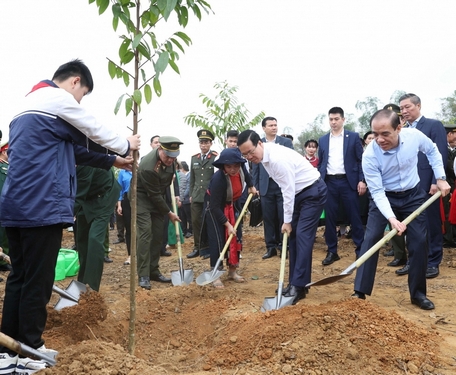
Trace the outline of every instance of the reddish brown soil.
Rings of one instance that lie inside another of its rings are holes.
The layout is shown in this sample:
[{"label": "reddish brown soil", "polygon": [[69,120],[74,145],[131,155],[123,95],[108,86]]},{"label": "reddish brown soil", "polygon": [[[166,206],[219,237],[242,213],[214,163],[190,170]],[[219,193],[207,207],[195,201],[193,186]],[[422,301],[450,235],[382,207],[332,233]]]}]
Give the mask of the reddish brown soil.
[{"label": "reddish brown soil", "polygon": [[[246,228],[240,272],[247,280],[240,285],[222,277],[226,288],[217,291],[210,285],[202,287],[193,283],[188,286],[175,286],[153,282],[151,291],[136,288],[135,356],[128,354],[130,305],[130,267],[123,265],[126,255],[125,244],[111,245],[114,262],[105,266],[100,293],[91,292],[82,296],[79,305],[56,312],[52,307],[59,298],[54,294],[49,307],[48,325],[44,334],[47,346],[59,351],[57,366],[39,373],[60,375],[143,374],[251,374],[317,374],[321,375],[350,374],[456,374],[455,279],[455,249],[446,249],[440,277],[428,281],[428,295],[437,308],[429,313],[410,304],[406,277],[398,277],[386,263],[392,259],[381,255],[373,296],[364,301],[349,299],[353,286],[353,275],[330,285],[312,288],[308,296],[296,305],[264,313],[259,311],[265,297],[273,297],[278,282],[279,258],[261,260],[264,249],[262,228]],[[322,267],[321,262],[325,255],[323,232],[319,230],[314,248],[313,280],[338,274],[354,261],[354,246],[351,240],[341,239],[339,244],[341,260],[328,267]],[[178,268],[176,250],[172,256],[161,259],[161,270],[166,276]],[[195,277],[208,268],[208,261],[184,259],[185,267],[194,269]],[[72,246],[72,235],[65,231],[63,247]],[[183,246],[184,255],[189,252],[193,244],[190,238]],[[65,289],[72,278],[68,278],[55,284]],[[0,286],[0,295],[3,300],[4,282]],[[115,240],[115,231],[110,231],[111,242]]]}]

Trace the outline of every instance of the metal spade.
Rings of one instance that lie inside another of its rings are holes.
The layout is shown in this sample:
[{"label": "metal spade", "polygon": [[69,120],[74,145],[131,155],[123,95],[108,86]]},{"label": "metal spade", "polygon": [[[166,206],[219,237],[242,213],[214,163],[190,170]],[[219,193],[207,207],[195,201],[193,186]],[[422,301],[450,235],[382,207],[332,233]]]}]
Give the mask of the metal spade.
[{"label": "metal spade", "polygon": [[88,291],[86,285],[76,280],[72,280],[68,287],[64,290],[60,288],[53,284],[53,291],[60,295],[60,299],[54,307],[55,310],[60,310],[66,307],[70,307],[78,304],[81,293]]},{"label": "metal spade", "polygon": [[[359,258],[347,268],[338,275],[330,276],[321,280],[307,284],[306,287],[315,286],[326,285],[335,282],[352,274],[355,269],[358,268],[377,251],[389,240],[397,234],[397,230],[393,229]],[[431,204],[441,196],[441,192],[438,191],[411,214],[402,222],[407,225],[417,217]]]},{"label": "metal spade", "polygon": [[261,308],[261,311],[264,312],[271,310],[277,310],[285,306],[293,305],[292,304],[294,297],[286,297],[282,295],[284,278],[286,258],[287,246],[287,242],[288,236],[286,232],[283,235],[282,248],[280,269],[277,296],[273,297],[266,297]]},{"label": "metal spade", "polygon": [[[179,221],[176,220],[174,224],[175,226],[177,245],[178,254],[179,270],[171,271],[171,281],[174,286],[186,285],[190,284],[193,280],[194,275],[192,269],[184,269],[183,263],[182,252],[180,237],[179,225]],[[176,202],[173,182],[170,187],[173,209],[174,212],[177,216],[177,212]]]},{"label": "metal spade", "polygon": [[[226,271],[219,270],[219,266],[223,261],[225,253],[226,252],[233,237],[233,234],[230,234],[220,255],[212,271],[206,271],[199,275],[196,279],[196,283],[201,286],[206,285],[216,280],[222,276]],[[245,213],[252,198],[253,194],[250,193],[236,222],[234,226],[234,230],[236,230]]]}]

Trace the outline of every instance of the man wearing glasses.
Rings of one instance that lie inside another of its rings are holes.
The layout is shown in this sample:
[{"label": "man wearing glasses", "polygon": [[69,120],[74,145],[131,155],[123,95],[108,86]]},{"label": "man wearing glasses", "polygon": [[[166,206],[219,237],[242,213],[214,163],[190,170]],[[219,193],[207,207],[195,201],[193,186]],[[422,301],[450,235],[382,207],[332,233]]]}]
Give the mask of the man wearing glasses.
[{"label": "man wearing glasses", "polygon": [[210,150],[214,136],[209,130],[202,129],[197,132],[199,142],[200,152],[192,156],[190,170],[190,191],[191,211],[194,240],[194,250],[186,256],[189,258],[194,258],[201,255],[204,259],[209,258],[209,251],[206,236],[202,236],[202,224],[204,196],[210,181],[214,173],[214,168],[212,164],[218,154],[217,152]]},{"label": "man wearing glasses", "polygon": [[261,164],[269,175],[278,185],[283,198],[283,212],[281,232],[289,234],[289,285],[283,290],[283,294],[288,297],[293,297],[293,305],[308,294],[308,288],[304,287],[311,281],[312,250],[318,224],[326,199],[327,188],[317,169],[312,166],[309,161],[297,152],[288,148],[269,142],[262,142],[258,134],[251,130],[246,130],[239,135],[238,146],[244,158],[257,165]]},{"label": "man wearing glasses", "polygon": [[[267,259],[277,255],[277,249],[280,245],[282,241],[282,237],[280,229],[283,222],[283,200],[280,188],[275,180],[270,176],[261,163],[259,164],[254,164],[252,170],[252,177],[255,187],[258,191],[261,197],[261,203],[263,215],[263,222],[266,251],[262,258]],[[265,117],[262,121],[262,126],[265,136],[261,141],[264,142],[278,144],[293,149],[293,145],[290,139],[277,135],[278,130],[277,121],[274,117]]]}]

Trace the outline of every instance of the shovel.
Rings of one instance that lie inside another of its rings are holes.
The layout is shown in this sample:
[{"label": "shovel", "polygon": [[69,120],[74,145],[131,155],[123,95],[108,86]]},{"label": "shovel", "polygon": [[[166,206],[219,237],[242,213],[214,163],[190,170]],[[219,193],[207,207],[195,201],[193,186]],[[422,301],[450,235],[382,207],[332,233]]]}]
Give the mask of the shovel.
[{"label": "shovel", "polygon": [[[173,285],[176,286],[185,285],[189,285],[193,280],[194,275],[192,269],[184,269],[183,263],[181,243],[180,236],[179,225],[179,221],[176,220],[174,223],[175,227],[177,244],[177,249],[179,266],[179,270],[171,271],[171,280]],[[170,187],[173,209],[174,212],[177,216],[177,210],[173,183],[171,183]]]},{"label": "shovel", "polygon": [[86,285],[76,280],[72,280],[68,287],[64,290],[60,288],[53,284],[53,291],[60,295],[60,299],[54,307],[55,310],[60,310],[66,307],[70,307],[78,304],[79,300],[80,294],[87,291]]},{"label": "shovel", "polygon": [[[220,255],[212,271],[207,271],[198,276],[196,280],[196,283],[201,286],[206,285],[216,280],[222,276],[226,271],[222,271],[218,269],[220,265],[223,261],[225,253],[229,246],[233,237],[233,234],[230,234]],[[236,231],[238,226],[244,215],[252,198],[253,194],[250,193],[236,222],[234,226],[234,231]]]},{"label": "shovel", "polygon": [[[335,282],[348,276],[352,274],[355,269],[358,268],[377,251],[389,240],[397,234],[397,230],[393,229],[385,236],[373,246],[364,254],[353,263],[349,267],[344,270],[338,275],[328,277],[315,282],[310,283],[306,285],[306,287],[315,286],[326,285]],[[407,225],[417,217],[431,204],[441,196],[441,192],[438,191],[411,214],[402,222]]]},{"label": "shovel", "polygon": [[48,355],[40,352],[39,351],[28,346],[0,332],[0,345],[1,345],[21,355],[29,358],[42,360],[51,366],[54,366],[56,363],[55,357],[58,353],[57,352]]},{"label": "shovel", "polygon": [[281,258],[280,270],[278,286],[277,295],[276,297],[266,297],[261,308],[261,311],[264,312],[271,310],[277,310],[283,307],[291,305],[293,301],[294,297],[286,297],[282,295],[285,269],[286,258],[287,246],[287,242],[288,236],[286,232],[283,235],[282,247]]}]

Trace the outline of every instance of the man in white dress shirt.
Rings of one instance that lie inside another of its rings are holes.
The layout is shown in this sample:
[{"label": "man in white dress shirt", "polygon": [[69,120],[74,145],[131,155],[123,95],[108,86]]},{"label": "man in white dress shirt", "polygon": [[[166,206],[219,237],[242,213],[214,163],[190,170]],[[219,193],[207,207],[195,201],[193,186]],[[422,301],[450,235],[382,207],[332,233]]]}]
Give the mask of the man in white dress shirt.
[{"label": "man in white dress shirt", "polygon": [[319,173],[303,156],[291,149],[272,143],[265,143],[261,141],[259,135],[251,130],[246,130],[239,135],[237,144],[243,156],[248,160],[256,164],[261,163],[270,176],[280,187],[283,197],[283,223],[281,231],[289,235],[289,284],[283,291],[285,296],[294,297],[293,304],[304,298],[308,290],[305,286],[311,281],[312,249],[319,221],[326,199],[326,186]]}]

